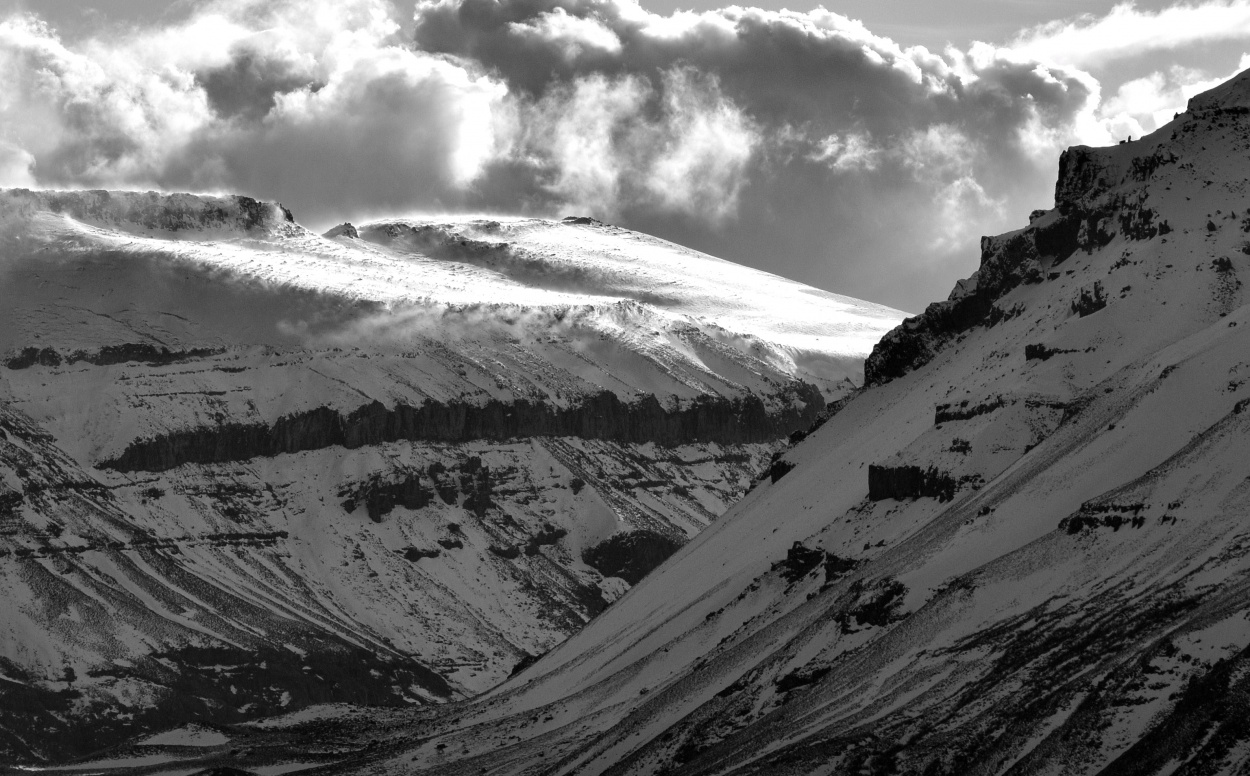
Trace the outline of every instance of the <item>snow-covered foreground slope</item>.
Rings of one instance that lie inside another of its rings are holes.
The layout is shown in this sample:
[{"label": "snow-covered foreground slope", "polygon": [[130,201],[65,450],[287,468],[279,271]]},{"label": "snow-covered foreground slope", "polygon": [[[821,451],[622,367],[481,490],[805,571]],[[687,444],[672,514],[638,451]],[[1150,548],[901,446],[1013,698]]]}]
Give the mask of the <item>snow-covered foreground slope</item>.
[{"label": "snow-covered foreground slope", "polygon": [[14,190],[0,195],[0,585],[0,760],[72,757],[166,724],[244,721],[325,701],[390,706],[444,702],[482,692],[567,637],[740,497],[792,432],[810,426],[829,400],[845,395],[871,344],[902,316],[595,222],[393,222],[312,235],[281,207],[240,197]]},{"label": "snow-covered foreground slope", "polygon": [[590,624],[525,671],[481,698],[447,708],[354,716],[327,709],[322,722],[293,718],[231,730],[232,746],[265,743],[291,747],[236,761],[242,766],[310,755],[314,735],[334,741],[331,772],[541,774],[806,774],[810,773],[1057,774],[1235,773],[1250,767],[1250,362],[1250,312],[1244,280],[1250,267],[1250,73],[1191,102],[1190,110],[1149,137],[1107,149],[1075,148],[1063,154],[1054,210],[1035,213],[1028,228],[985,240],[979,273],[883,339],[865,366],[871,385],[772,469],[781,476],[762,484]]}]

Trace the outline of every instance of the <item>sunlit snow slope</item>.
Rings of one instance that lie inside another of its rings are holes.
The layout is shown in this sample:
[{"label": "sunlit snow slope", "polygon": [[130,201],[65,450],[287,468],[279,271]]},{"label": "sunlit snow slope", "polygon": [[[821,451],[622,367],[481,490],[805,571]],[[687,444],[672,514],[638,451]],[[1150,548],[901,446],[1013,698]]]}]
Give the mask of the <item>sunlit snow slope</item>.
[{"label": "sunlit snow slope", "polygon": [[[1245,278],[1250,272],[1250,84],[1249,73],[1192,100],[1188,111],[1148,137],[1112,148],[1071,148],[1060,160],[1055,209],[1037,212],[1022,230],[984,239],[981,268],[950,295],[888,334],[865,364],[870,386],[780,460],[771,477],[579,633],[492,693],[439,714],[417,711],[360,720],[338,717],[339,771],[367,773],[608,774],[1216,774],[1245,772],[1250,765],[1250,321]],[[272,725],[297,752],[314,728],[292,719]],[[233,730],[235,746],[257,733]]]},{"label": "sunlit snow slope", "polygon": [[586,219],[379,223],[313,235],[280,206],[241,197],[11,190],[0,193],[0,585],[0,760],[73,757],[158,726],[188,721],[235,722],[329,701],[398,706],[453,700],[485,690],[567,637],[739,498],[791,433],[811,426],[830,400],[846,395],[872,343],[902,316]]}]

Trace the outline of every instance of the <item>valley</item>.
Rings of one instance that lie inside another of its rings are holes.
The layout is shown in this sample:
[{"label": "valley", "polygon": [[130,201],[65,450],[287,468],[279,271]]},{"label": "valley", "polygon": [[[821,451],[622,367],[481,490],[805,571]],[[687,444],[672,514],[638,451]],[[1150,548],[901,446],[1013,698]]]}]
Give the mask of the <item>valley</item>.
[{"label": "valley", "polygon": [[949,295],[885,335],[865,362],[865,388],[773,464],[770,476],[581,630],[529,667],[481,696],[451,706],[349,716],[327,708],[317,720],[292,716],[232,731],[236,741],[276,747],[251,759],[206,755],[196,762],[267,763],[301,756],[315,731],[331,729],[340,748],[325,773],[651,774],[970,773],[1041,774],[1220,774],[1244,771],[1250,755],[1245,719],[1250,481],[1250,314],[1243,277],[1249,270],[1250,72],[1190,100],[1189,109],[1151,135],[1107,148],[1073,147],[1060,160],[1055,208],[1034,212],[1027,227],[982,241],[981,268]]}]

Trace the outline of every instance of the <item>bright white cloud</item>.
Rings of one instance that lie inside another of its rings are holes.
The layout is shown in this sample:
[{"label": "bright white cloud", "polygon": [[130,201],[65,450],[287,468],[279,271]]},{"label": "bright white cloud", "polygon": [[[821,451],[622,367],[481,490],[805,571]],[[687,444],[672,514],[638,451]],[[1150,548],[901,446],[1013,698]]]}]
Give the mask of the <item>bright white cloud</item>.
[{"label": "bright white cloud", "polygon": [[[43,185],[88,185],[266,189],[260,179],[351,188],[356,177],[363,196],[371,178],[389,194],[386,168],[416,169],[447,188],[464,187],[477,177],[494,148],[492,111],[506,97],[506,87],[457,64],[400,45],[386,4],[378,0],[333,3],[304,1],[260,4],[233,0],[210,5],[183,25],[140,31],[113,43],[93,40],[71,50],[33,17],[14,16],[0,23],[0,122],[4,142],[25,154],[8,153],[0,172],[8,184],[36,180]],[[345,160],[355,172],[341,177]]]},{"label": "bright white cloud", "polygon": [[1020,55],[1044,62],[1088,68],[1099,67],[1113,60],[1143,55],[1151,52],[1172,50],[1203,43],[1250,39],[1250,0],[1209,0],[1194,4],[1177,4],[1158,11],[1141,10],[1131,3],[1120,3],[1104,16],[1083,15],[1074,20],[1056,21],[1025,31],[1009,46]]},{"label": "bright white cloud", "polygon": [[753,121],[722,94],[715,78],[702,79],[690,68],[668,70],[663,76],[666,115],[664,123],[653,131],[656,154],[647,169],[645,186],[660,208],[696,216],[703,213],[717,222],[737,212],[739,194],[744,184],[747,165],[760,139]]},{"label": "bright white cloud", "polygon": [[636,153],[635,119],[650,94],[650,86],[642,79],[628,76],[614,80],[594,74],[549,93],[528,112],[526,148],[539,150],[543,155],[535,162],[551,171],[546,187],[568,206],[584,208],[597,213],[616,215],[624,177],[631,171],[631,158]]},{"label": "bright white cloud", "polygon": [[838,172],[870,171],[877,168],[883,155],[883,149],[875,146],[869,136],[863,133],[853,131],[842,134],[833,133],[815,142],[815,150],[808,156],[812,161],[826,163],[833,170]]},{"label": "bright white cloud", "polygon": [[1153,72],[1121,84],[1114,94],[1099,102],[1091,112],[1093,118],[1083,123],[1079,138],[1089,144],[1109,144],[1128,137],[1141,137],[1171,121],[1180,113],[1185,111],[1189,98],[1208,90],[1250,67],[1250,54],[1244,54],[1236,68],[1231,72],[1213,76],[1206,71],[1176,66]]},{"label": "bright white cloud", "polygon": [[521,37],[555,43],[561,50],[566,61],[572,63],[587,52],[612,54],[619,53],[621,46],[620,40],[614,32],[595,19],[572,16],[564,8],[557,7],[550,12],[542,14],[535,19],[527,22],[514,22],[510,26],[512,32]]}]

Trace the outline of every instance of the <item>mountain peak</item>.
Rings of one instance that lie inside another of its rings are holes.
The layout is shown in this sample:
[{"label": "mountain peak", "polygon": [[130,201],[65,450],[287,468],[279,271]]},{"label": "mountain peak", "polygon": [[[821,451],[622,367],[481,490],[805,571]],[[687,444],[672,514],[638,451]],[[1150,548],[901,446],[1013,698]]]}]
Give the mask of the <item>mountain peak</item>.
[{"label": "mountain peak", "polygon": [[1250,68],[1213,88],[1192,97],[1188,102],[1187,111],[1193,113],[1200,111],[1217,110],[1250,110]]},{"label": "mountain peak", "polygon": [[345,222],[332,228],[324,233],[323,236],[329,239],[342,236],[352,239],[359,239],[359,234],[355,226],[349,222]]},{"label": "mountain peak", "polygon": [[[1118,251],[1128,254],[1150,245],[1136,264],[1149,255],[1160,271],[1173,268],[1177,258],[1188,251],[1206,253],[1218,246],[1231,255],[1243,254],[1244,236],[1250,232],[1250,219],[1240,219],[1243,182],[1250,173],[1250,161],[1239,151],[1250,118],[1250,74],[1249,70],[1191,99],[1188,112],[1147,136],[1108,147],[1072,146],[1063,152],[1059,160],[1054,209],[1034,212],[1023,229],[983,239],[981,265],[973,276],[958,283],[947,300],[931,304],[922,315],[907,320],[879,342],[865,364],[867,384],[886,382],[930,362],[936,354],[977,326],[992,326],[1023,311],[1024,299],[1008,301],[1006,297],[1022,286],[1031,286],[1093,270],[1092,255]],[[1204,300],[1202,309],[1228,313],[1233,297],[1224,285],[1202,292],[1216,301]],[[1155,296],[1141,296],[1141,304],[1164,306],[1177,290],[1159,289]],[[1083,306],[1079,292],[1077,301],[1048,299],[1043,304],[1077,313]],[[1144,283],[1122,285],[1122,298],[1140,293]],[[1124,269],[1129,258],[1102,269],[1108,275]],[[1093,299],[1100,294],[1093,285],[1082,293]]]}]

